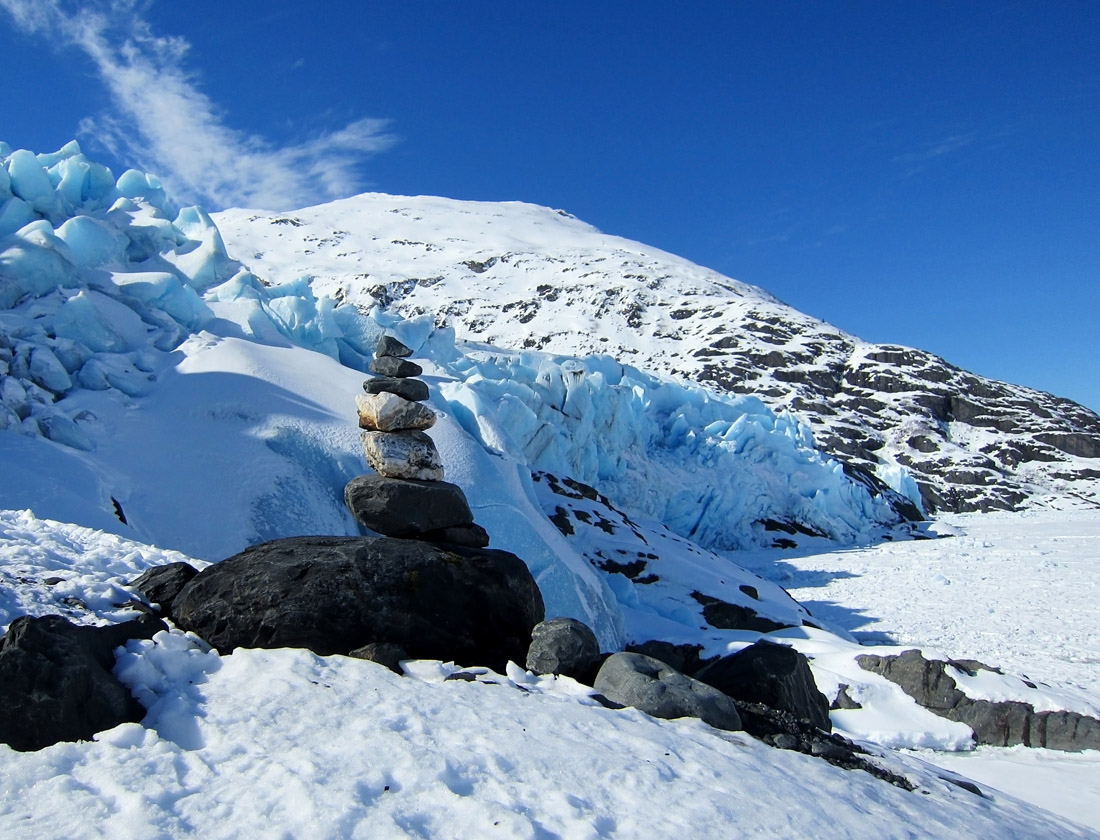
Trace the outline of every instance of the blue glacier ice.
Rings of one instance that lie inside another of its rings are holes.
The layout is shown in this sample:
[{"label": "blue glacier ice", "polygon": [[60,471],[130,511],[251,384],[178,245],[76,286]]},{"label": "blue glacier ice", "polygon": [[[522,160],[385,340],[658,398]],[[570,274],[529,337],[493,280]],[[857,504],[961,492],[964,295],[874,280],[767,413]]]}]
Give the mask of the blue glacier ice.
[{"label": "blue glacier ice", "polygon": [[[153,542],[181,542],[217,561],[253,538],[291,535],[311,526],[354,532],[340,501],[342,483],[362,462],[351,404],[379,337],[389,332],[415,350],[441,419],[433,431],[451,477],[462,485],[494,544],[523,556],[538,581],[551,614],[573,615],[591,624],[608,650],[623,642],[625,610],[639,610],[636,587],[595,571],[544,516],[534,488],[533,470],[571,477],[598,489],[625,512],[650,518],[698,544],[722,549],[770,544],[761,524],[767,520],[794,522],[835,539],[859,542],[898,519],[887,500],[846,476],[840,463],[820,454],[807,427],[751,397],[729,398],[650,375],[605,356],[577,358],[456,343],[454,331],[430,313],[407,319],[377,307],[368,313],[315,294],[309,276],[271,287],[231,257],[211,217],[199,207],[175,207],[155,176],[129,169],[116,181],[109,169],[86,159],[75,142],[48,156],[0,146],[0,436],[36,438],[32,448],[73,464],[74,474],[97,476],[96,503],[69,505],[90,523]],[[191,510],[151,489],[177,472],[211,489],[189,488]],[[137,511],[133,525],[122,525],[103,505],[107,485]],[[34,478],[20,461],[28,507],[49,496],[48,477]],[[913,490],[912,479],[899,467],[886,478],[902,494]],[[302,369],[311,371],[314,400],[303,398]],[[190,442],[185,470],[174,447]],[[120,423],[127,428],[136,443],[115,437]],[[328,404],[347,403],[347,416]],[[7,504],[20,495],[8,487]]]}]

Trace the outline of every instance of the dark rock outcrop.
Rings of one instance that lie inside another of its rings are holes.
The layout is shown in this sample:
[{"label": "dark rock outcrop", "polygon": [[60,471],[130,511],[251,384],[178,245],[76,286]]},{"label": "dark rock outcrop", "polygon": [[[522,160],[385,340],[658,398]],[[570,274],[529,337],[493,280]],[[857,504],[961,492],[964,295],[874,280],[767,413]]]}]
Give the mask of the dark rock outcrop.
[{"label": "dark rock outcrop", "polygon": [[1005,746],[1019,745],[1069,751],[1100,748],[1100,720],[1068,711],[1037,712],[1032,705],[1018,701],[991,701],[971,698],[958,688],[955,680],[946,671],[948,666],[971,672],[987,667],[971,660],[942,661],[925,659],[919,650],[912,649],[895,656],[862,655],[856,659],[864,669],[881,675],[898,685],[920,705],[940,716],[969,726],[978,744]]},{"label": "dark rock outcrop", "polygon": [[129,584],[136,589],[152,603],[160,606],[162,615],[172,619],[172,606],[175,599],[184,586],[199,572],[189,564],[181,561],[149,569]]},{"label": "dark rock outcrop", "polygon": [[541,622],[533,628],[531,642],[526,659],[526,668],[537,674],[555,674],[568,676],[582,681],[590,679],[600,660],[599,644],[594,633],[587,625],[573,618],[558,617]]},{"label": "dark rock outcrop", "polygon": [[543,601],[529,570],[517,556],[503,551],[436,546],[418,541],[363,537],[297,537],[260,544],[200,572],[184,589],[175,602],[177,624],[194,632],[225,654],[238,647],[303,647],[323,655],[344,654],[374,642],[400,645],[410,657],[448,660],[503,669],[508,661],[524,662],[532,628],[543,619]]},{"label": "dark rock outcrop", "polygon": [[373,475],[362,475],[351,480],[345,487],[345,502],[357,520],[369,529],[390,537],[419,537],[426,533],[472,525],[473,515],[462,489],[448,482],[389,478]]},{"label": "dark rock outcrop", "polygon": [[[737,706],[745,732],[773,747],[795,751],[820,758],[835,766],[851,770],[863,770],[878,778],[907,790],[912,790],[916,787],[905,778],[874,763],[866,751],[857,745],[838,735],[825,732],[819,727],[791,713],[761,704],[736,701]],[[976,787],[973,791],[980,794]]]},{"label": "dark rock outcrop", "polygon": [[147,615],[126,623],[96,627],[76,625],[61,616],[52,615],[40,617],[23,616],[14,620],[0,643],[0,741],[22,751],[36,750],[61,741],[89,740],[94,734],[127,722],[139,722],[146,712],[112,673],[115,663],[114,649],[133,639],[147,639],[167,627],[159,620]]},{"label": "dark rock outcrop", "polygon": [[659,660],[636,653],[617,653],[609,656],[598,672],[594,685],[595,690],[614,703],[630,706],[658,718],[696,717],[717,728],[729,730],[741,730],[741,721],[734,701],[722,692],[677,671]]},{"label": "dark rock outcrop", "polygon": [[792,714],[795,718],[807,720],[814,726],[827,732],[831,731],[828,700],[817,688],[807,658],[789,646],[761,641],[743,650],[708,664],[695,673],[695,678],[742,702],[757,703]]},{"label": "dark rock outcrop", "polygon": [[717,598],[695,591],[691,596],[703,606],[703,618],[710,626],[718,629],[747,630],[765,633],[784,628],[788,626],[759,615],[753,608],[728,603]]}]

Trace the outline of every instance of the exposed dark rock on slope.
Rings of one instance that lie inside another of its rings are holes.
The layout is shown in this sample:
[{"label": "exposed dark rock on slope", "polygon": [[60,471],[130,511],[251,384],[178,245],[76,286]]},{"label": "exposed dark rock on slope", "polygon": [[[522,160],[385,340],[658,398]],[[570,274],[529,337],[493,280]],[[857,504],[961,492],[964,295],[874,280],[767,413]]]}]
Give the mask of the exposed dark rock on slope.
[{"label": "exposed dark rock on slope", "polygon": [[981,670],[993,670],[979,662],[928,660],[915,648],[894,656],[862,655],[857,660],[862,668],[884,676],[899,686],[919,704],[942,717],[963,723],[970,727],[977,743],[998,746],[1021,745],[1059,750],[1097,749],[1100,745],[1100,720],[1070,711],[1038,711],[1030,704],[1013,700],[995,702],[971,698],[959,689],[948,668],[972,675]]},{"label": "exposed dark rock on slope", "polygon": [[1057,498],[1060,504],[1100,505],[1100,417],[1074,402],[968,373],[931,354],[899,346],[869,344],[781,303],[766,292],[639,243],[603,234],[567,214],[519,203],[481,203],[370,194],[294,212],[293,220],[254,211],[229,211],[215,216],[230,251],[260,275],[277,282],[311,273],[316,291],[364,307],[380,302],[407,314],[432,313],[452,323],[460,338],[575,355],[603,353],[645,370],[676,375],[724,391],[758,396],[775,409],[790,409],[810,425],[820,447],[847,462],[856,473],[888,473],[895,463],[905,466],[917,482],[927,512],[1012,509]]}]

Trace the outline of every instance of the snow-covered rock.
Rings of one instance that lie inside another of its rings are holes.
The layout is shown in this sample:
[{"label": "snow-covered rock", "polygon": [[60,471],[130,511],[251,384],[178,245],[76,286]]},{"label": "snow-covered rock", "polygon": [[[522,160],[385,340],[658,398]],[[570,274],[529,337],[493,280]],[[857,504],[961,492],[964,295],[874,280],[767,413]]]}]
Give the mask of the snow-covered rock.
[{"label": "snow-covered rock", "polygon": [[1100,505],[1100,417],[1069,400],[970,374],[926,352],[900,346],[870,344],[784,305],[766,292],[641,243],[607,235],[565,213],[518,202],[476,202],[370,194],[283,214],[237,209],[215,214],[230,251],[258,274],[274,282],[309,273],[315,289],[366,308],[379,304],[408,315],[427,313],[452,323],[460,338],[507,347],[573,355],[606,354],[644,370],[703,384],[720,393],[754,395],[778,412],[790,411],[806,422],[822,449],[877,477],[931,512],[1001,509],[1048,503]]}]

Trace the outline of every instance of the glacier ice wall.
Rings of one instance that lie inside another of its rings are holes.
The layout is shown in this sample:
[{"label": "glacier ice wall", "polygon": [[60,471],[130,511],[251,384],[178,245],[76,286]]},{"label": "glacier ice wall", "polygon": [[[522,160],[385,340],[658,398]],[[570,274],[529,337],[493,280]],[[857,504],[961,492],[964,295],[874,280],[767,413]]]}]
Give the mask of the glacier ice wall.
[{"label": "glacier ice wall", "polygon": [[[341,486],[357,457],[349,380],[366,367],[378,338],[387,330],[415,348],[428,369],[433,403],[445,416],[435,434],[498,546],[513,549],[530,563],[553,611],[589,619],[609,644],[621,633],[622,621],[609,588],[545,521],[533,496],[531,470],[546,470],[596,486],[623,508],[657,519],[676,532],[711,547],[741,547],[761,542],[764,520],[788,521],[840,540],[859,540],[897,519],[887,503],[818,452],[806,427],[751,398],[719,399],[704,390],[657,378],[604,357],[574,358],[455,344],[453,332],[427,317],[404,319],[378,308],[368,313],[317,294],[308,276],[270,286],[227,253],[217,226],[201,208],[174,206],[155,177],[130,169],[118,178],[71,143],[53,155],[0,148],[0,434],[33,437],[71,463],[97,498],[68,509],[99,511],[87,525],[111,524],[113,492],[128,506],[132,522],[112,528],[216,561],[252,539],[287,536],[318,523],[337,530],[356,527],[338,510]],[[220,454],[208,462],[170,451],[182,439]],[[195,382],[247,382],[205,396],[218,405],[195,407],[205,394]],[[287,486],[297,488],[293,509],[278,501]],[[19,504],[20,492],[7,492],[5,504]]]}]

